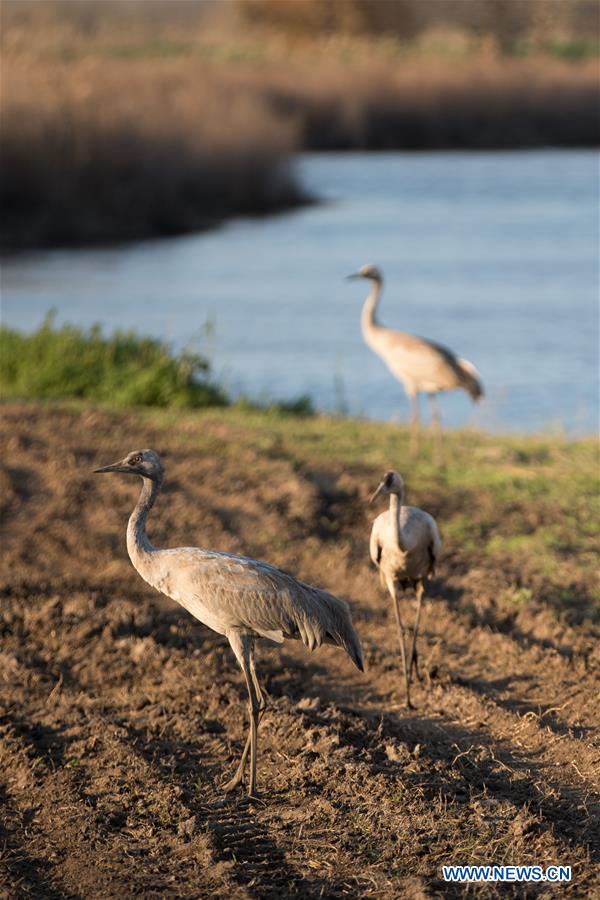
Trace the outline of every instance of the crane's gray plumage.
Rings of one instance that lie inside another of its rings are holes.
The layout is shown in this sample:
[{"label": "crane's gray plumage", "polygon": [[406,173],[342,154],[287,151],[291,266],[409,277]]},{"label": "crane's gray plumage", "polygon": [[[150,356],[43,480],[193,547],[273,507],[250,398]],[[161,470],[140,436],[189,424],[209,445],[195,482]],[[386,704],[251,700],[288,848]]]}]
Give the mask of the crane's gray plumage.
[{"label": "crane's gray plumage", "polygon": [[365,278],[372,281],[372,288],[364,305],[361,318],[361,326],[363,337],[368,346],[381,358],[395,377],[402,382],[412,405],[412,414],[411,418],[413,447],[415,447],[416,431],[419,425],[417,393],[424,392],[430,396],[433,421],[440,435],[439,413],[437,409],[436,396],[439,392],[456,389],[464,389],[474,401],[483,396],[483,387],[476,369],[469,361],[459,358],[450,350],[442,345],[422,337],[386,328],[377,321],[376,314],[382,288],[383,276],[379,269],[372,265],[366,265],[347,278]]},{"label": "crane's gray plumage", "polygon": [[[370,556],[378,570],[382,586],[388,590],[393,600],[399,635],[407,705],[411,707],[410,694],[410,682],[413,666],[418,673],[416,646],[422,598],[424,593],[426,581],[435,573],[435,567],[441,555],[442,544],[436,521],[430,514],[418,508],[403,505],[404,485],[402,477],[396,471],[387,471],[371,499],[372,503],[381,495],[390,495],[390,508],[378,516],[373,523],[370,540]],[[400,607],[400,592],[410,585],[414,587],[417,599],[417,606],[410,658],[407,664],[404,640],[404,629]]]},{"label": "crane's gray plumage", "polygon": [[286,638],[300,639],[311,651],[325,642],[343,647],[361,672],[364,667],[361,644],[352,624],[348,603],[333,595],[304,583],[271,564],[228,553],[195,547],[157,549],[152,545],[146,533],[147,516],[162,486],[164,471],[158,456],[152,449],[133,452],[116,464],[99,468],[95,472],[117,472],[142,476],[143,484],[139,500],[129,520],[127,531],[127,549],[133,565],[145,581],[183,606],[196,618],[213,630],[227,637],[245,676],[249,694],[251,716],[250,733],[237,773],[226,788],[233,788],[242,780],[249,749],[251,754],[250,795],[255,793],[256,735],[259,720],[265,705],[254,667],[254,640],[262,637],[281,644]]}]

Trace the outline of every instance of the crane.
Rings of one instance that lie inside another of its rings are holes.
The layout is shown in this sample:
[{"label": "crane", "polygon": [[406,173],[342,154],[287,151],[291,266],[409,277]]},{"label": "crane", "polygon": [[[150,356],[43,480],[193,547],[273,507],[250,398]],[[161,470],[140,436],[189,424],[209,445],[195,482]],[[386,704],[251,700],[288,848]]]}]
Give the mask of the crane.
[{"label": "crane", "polygon": [[[386,472],[370,500],[373,504],[379,496],[390,495],[390,508],[376,517],[373,524],[370,539],[370,556],[378,570],[382,586],[387,589],[393,600],[399,638],[407,708],[413,708],[410,698],[410,684],[413,666],[418,677],[417,652],[417,640],[422,601],[427,579],[435,573],[435,567],[441,556],[442,544],[436,521],[430,514],[418,508],[404,505],[404,481],[398,472],[391,470]],[[401,594],[410,584],[414,588],[417,604],[410,657],[407,661],[400,601]]]},{"label": "crane", "polygon": [[202,623],[227,638],[243,673],[249,698],[249,730],[245,746],[235,775],[222,789],[232,791],[244,778],[248,752],[250,757],[249,797],[256,797],[257,736],[259,723],[266,706],[255,669],[254,648],[256,639],[265,638],[280,644],[287,638],[300,639],[311,651],[325,642],[334,644],[344,649],[360,671],[365,671],[361,643],[352,624],[350,609],[345,601],[300,581],[276,567],[264,562],[219,551],[195,547],[160,549],[153,547],[146,533],[146,520],[163,484],[164,470],[157,452],[149,449],[131,452],[119,462],[95,469],[95,473],[120,473],[142,477],[142,489],[127,526],[127,548],[132,564],[146,582],[181,605]]},{"label": "crane", "polygon": [[416,450],[420,424],[418,400],[418,392],[426,392],[430,398],[432,422],[437,436],[438,455],[441,451],[441,426],[436,393],[454,389],[464,389],[475,401],[484,395],[483,386],[477,371],[470,361],[459,358],[448,348],[422,337],[386,328],[377,321],[376,314],[381,294],[383,279],[381,271],[375,266],[368,264],[347,277],[351,279],[364,278],[372,281],[372,287],[362,310],[361,329],[365,342],[384,362],[395,377],[402,382],[411,403],[411,447],[414,454]]}]

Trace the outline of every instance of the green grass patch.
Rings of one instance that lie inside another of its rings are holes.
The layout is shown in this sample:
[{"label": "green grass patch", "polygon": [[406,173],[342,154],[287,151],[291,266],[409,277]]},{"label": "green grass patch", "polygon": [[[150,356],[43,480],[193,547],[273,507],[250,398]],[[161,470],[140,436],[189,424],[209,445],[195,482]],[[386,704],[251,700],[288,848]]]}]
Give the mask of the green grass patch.
[{"label": "green grass patch", "polygon": [[[4,398],[37,399],[74,399],[89,400],[117,407],[149,407],[170,408],[178,410],[228,406],[233,402],[225,390],[212,378],[208,359],[189,348],[176,353],[165,342],[130,331],[117,331],[107,338],[98,324],[87,330],[70,325],[55,328],[53,314],[49,314],[35,333],[24,335],[15,330],[0,326],[0,393]],[[251,413],[264,412],[279,416],[307,417],[315,413],[310,396],[302,395],[295,398],[258,403],[243,395],[232,404],[240,411]]]},{"label": "green grass patch", "polygon": [[5,327],[0,328],[0,390],[5,397],[38,398],[79,398],[109,403],[115,406],[201,407],[226,405],[230,400],[223,390],[212,381],[208,361],[197,353],[186,350],[174,354],[168,345],[156,339],[140,336],[132,332],[117,331],[110,337],[104,337],[99,326],[84,330],[68,325],[55,328],[52,315],[48,317],[33,334],[25,335]]}]

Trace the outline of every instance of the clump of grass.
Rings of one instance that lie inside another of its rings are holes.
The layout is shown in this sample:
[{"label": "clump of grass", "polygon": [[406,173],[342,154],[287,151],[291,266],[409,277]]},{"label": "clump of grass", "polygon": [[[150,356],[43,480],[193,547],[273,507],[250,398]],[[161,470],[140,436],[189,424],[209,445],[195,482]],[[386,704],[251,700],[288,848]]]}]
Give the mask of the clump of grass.
[{"label": "clump of grass", "polygon": [[[117,331],[106,338],[98,324],[87,330],[68,325],[56,328],[52,312],[34,333],[26,335],[0,325],[0,394],[4,397],[59,399],[64,398],[85,399],[118,407],[141,406],[179,409],[229,406],[232,402],[226,391],[212,378],[208,359],[188,348],[176,354],[165,342],[130,331]],[[310,417],[316,413],[312,400],[307,394],[292,398],[257,402],[246,396],[239,397],[234,404],[237,409],[255,412],[264,412],[278,416]]]},{"label": "clump of grass", "polygon": [[0,328],[0,389],[4,396],[48,398],[83,398],[119,406],[194,407],[223,406],[230,402],[223,390],[212,381],[208,362],[199,354],[186,351],[175,354],[162,341],[128,332],[115,332],[111,337],[104,337],[98,325],[86,331],[67,325],[56,329],[50,315],[37,331],[27,336],[6,327]]}]

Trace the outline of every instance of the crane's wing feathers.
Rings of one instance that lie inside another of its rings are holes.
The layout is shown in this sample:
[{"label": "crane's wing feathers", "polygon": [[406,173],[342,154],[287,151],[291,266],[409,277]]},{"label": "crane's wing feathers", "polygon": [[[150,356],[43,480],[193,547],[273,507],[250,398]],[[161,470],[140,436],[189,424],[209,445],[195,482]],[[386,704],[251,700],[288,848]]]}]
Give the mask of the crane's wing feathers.
[{"label": "crane's wing feathers", "polygon": [[287,638],[299,638],[311,650],[325,642],[335,643],[345,648],[358,667],[362,668],[362,650],[352,624],[348,604],[340,598],[300,581],[277,567],[265,562],[222,552],[190,548],[161,552],[177,554],[177,567],[164,567],[176,571],[177,585],[156,586],[183,605],[198,618],[213,627],[216,620],[221,623],[220,631],[226,634],[228,629],[241,628],[279,642]]},{"label": "crane's wing feathers", "polygon": [[451,350],[443,345],[431,340],[417,335],[382,328],[376,337],[379,349],[392,371],[402,379],[406,374],[421,390],[444,390],[461,387],[475,400],[483,395],[483,387],[476,368],[468,361],[460,358]]}]

